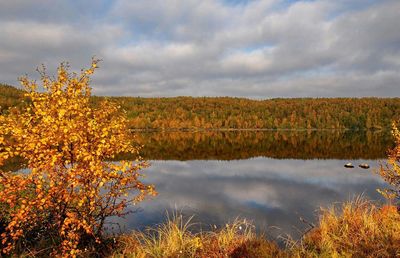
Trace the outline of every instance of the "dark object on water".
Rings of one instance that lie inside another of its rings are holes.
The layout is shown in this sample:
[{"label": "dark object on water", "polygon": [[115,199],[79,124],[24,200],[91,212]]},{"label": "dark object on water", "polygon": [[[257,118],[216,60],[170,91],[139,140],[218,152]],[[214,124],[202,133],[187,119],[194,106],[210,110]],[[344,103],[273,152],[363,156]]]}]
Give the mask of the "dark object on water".
[{"label": "dark object on water", "polygon": [[359,165],[360,168],[367,169],[371,167],[367,164],[365,163],[364,163],[363,163]]},{"label": "dark object on water", "polygon": [[348,163],[344,165],[344,167],[349,168],[354,168],[354,164],[353,166],[352,163]]}]

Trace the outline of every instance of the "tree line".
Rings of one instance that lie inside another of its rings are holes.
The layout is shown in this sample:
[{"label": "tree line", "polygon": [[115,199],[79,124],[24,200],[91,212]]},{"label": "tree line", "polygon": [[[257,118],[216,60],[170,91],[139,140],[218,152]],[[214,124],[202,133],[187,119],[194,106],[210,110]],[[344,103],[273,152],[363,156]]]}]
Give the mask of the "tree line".
[{"label": "tree line", "polygon": [[[372,129],[380,129],[389,128],[393,120],[400,120],[400,98],[304,98],[255,100],[251,99],[227,97],[182,97],[160,98],[124,97],[101,97],[95,96],[91,98],[92,105],[98,106],[100,102],[106,98],[118,103],[127,114],[129,121],[129,128],[134,129],[246,129]],[[23,92],[11,86],[5,85],[0,85],[0,112],[6,112],[8,107],[22,105],[20,101],[23,96]]]},{"label": "tree line", "polygon": [[[191,97],[155,98],[123,97],[112,97],[112,101],[118,102],[127,113],[131,129],[192,129],[196,128],[207,129],[327,129],[381,129],[390,127],[391,121],[400,119],[400,98],[309,98],[254,100],[241,98],[223,97],[203,97],[197,98]],[[100,96],[93,99],[94,103],[102,99]]]}]

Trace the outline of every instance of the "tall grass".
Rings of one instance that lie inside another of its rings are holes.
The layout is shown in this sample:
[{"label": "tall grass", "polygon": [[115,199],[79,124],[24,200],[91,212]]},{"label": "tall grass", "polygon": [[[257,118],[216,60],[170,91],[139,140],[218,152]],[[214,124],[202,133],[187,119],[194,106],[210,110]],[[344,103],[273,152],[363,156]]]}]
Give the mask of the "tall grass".
[{"label": "tall grass", "polygon": [[134,231],[129,235],[124,235],[119,238],[120,247],[113,255],[113,257],[130,257],[134,258],[151,257],[218,257],[251,257],[242,255],[250,252],[249,249],[256,252],[259,248],[263,253],[261,257],[271,257],[280,252],[276,244],[272,243],[265,244],[266,240],[258,237],[255,233],[254,226],[245,220],[241,220],[237,219],[231,223],[226,224],[224,228],[207,231],[202,231],[198,233],[193,233],[189,230],[196,224],[192,223],[192,216],[185,221],[181,215],[174,214],[172,217],[168,217],[166,222],[153,228],[150,228],[142,232],[138,231]]},{"label": "tall grass", "polygon": [[301,244],[296,251],[299,257],[318,257],[322,256],[331,257],[400,257],[400,215],[395,206],[385,206],[379,207],[370,201],[363,198],[356,198],[355,200],[342,204],[340,208],[334,207],[324,210],[322,210],[317,227],[304,236]]},{"label": "tall grass", "polygon": [[120,238],[123,248],[121,249],[124,257],[160,257],[187,256],[192,257],[200,246],[201,242],[197,236],[191,233],[189,229],[193,224],[191,223],[192,217],[184,221],[182,215],[176,214],[171,217],[167,216],[167,221],[163,224],[161,224],[154,228],[149,228],[142,232],[140,231],[134,231],[131,235],[123,236]]},{"label": "tall grass", "polygon": [[379,206],[361,197],[338,206],[333,206],[327,209],[321,209],[319,220],[314,229],[305,234],[298,242],[289,242],[286,248],[280,249],[275,242],[269,240],[265,237],[255,233],[255,227],[247,221],[237,219],[221,228],[193,233],[192,229],[196,224],[192,222],[192,217],[185,219],[180,214],[175,214],[164,223],[144,231],[135,231],[128,235],[121,236],[118,240],[119,246],[113,253],[113,257],[198,257],[315,257],[400,257],[400,215],[395,206]]}]

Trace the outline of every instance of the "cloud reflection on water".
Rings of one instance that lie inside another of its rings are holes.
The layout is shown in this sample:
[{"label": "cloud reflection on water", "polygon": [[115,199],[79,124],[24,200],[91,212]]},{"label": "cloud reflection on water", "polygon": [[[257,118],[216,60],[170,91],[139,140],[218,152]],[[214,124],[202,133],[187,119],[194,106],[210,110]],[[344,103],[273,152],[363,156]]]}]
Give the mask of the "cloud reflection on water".
[{"label": "cloud reflection on water", "polygon": [[[371,171],[377,168],[379,162],[371,160],[353,160],[354,165],[364,162],[371,164],[372,169],[364,170],[359,168],[349,169],[344,168],[343,164],[348,161],[338,160],[281,160],[266,158],[253,158],[245,160],[225,161],[152,161],[152,166],[145,171],[147,176],[145,181],[156,185],[159,195],[152,200],[146,201],[140,204],[142,211],[134,214],[123,221],[124,227],[128,229],[141,228],[159,223],[165,220],[165,210],[170,212],[177,210],[189,215],[196,215],[196,220],[208,225],[212,224],[222,225],[238,216],[252,220],[259,229],[265,231],[274,236],[285,234],[290,234],[295,238],[299,236],[298,230],[304,230],[307,226],[299,220],[300,216],[311,222],[315,221],[319,207],[349,200],[355,195],[363,193],[369,198],[376,200],[381,198],[375,189],[384,187],[384,182]],[[279,230],[270,227],[275,225]]]}]

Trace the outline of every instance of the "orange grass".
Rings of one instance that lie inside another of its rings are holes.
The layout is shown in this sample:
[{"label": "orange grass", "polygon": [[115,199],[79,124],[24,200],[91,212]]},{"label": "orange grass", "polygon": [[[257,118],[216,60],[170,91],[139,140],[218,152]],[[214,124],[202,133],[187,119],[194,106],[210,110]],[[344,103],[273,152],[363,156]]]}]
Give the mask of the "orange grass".
[{"label": "orange grass", "polygon": [[386,206],[378,207],[370,201],[358,197],[354,201],[342,204],[340,211],[334,207],[322,211],[317,227],[303,237],[301,245],[295,250],[299,256],[316,257],[325,256],[348,257],[400,257],[400,215],[395,206]]}]

